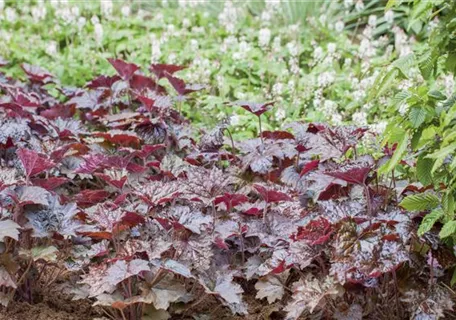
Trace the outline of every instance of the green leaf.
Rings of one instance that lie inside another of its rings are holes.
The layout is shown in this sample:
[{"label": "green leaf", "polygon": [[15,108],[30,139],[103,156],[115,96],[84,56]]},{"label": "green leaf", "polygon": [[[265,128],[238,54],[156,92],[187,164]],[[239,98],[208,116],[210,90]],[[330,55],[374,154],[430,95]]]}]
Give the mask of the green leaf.
[{"label": "green leaf", "polygon": [[450,286],[454,286],[454,285],[456,282],[456,268],[455,268],[450,282]]},{"label": "green leaf", "polygon": [[385,7],[385,12],[389,10],[393,7],[397,5],[397,0],[388,0],[388,1]]},{"label": "green leaf", "polygon": [[440,231],[439,235],[441,238],[445,238],[450,236],[454,234],[456,231],[456,221],[453,220],[448,222],[443,226],[441,231]]},{"label": "green leaf", "polygon": [[436,209],[431,212],[424,217],[419,227],[418,232],[418,236],[422,236],[427,232],[431,230],[433,226],[443,215],[443,211],[440,209]]},{"label": "green leaf", "polygon": [[417,194],[408,196],[401,201],[400,206],[410,211],[420,211],[434,209],[439,203],[439,199],[436,195],[429,193],[421,193]]},{"label": "green leaf", "polygon": [[431,184],[433,180],[431,172],[432,166],[433,168],[434,161],[430,159],[422,157],[419,157],[417,161],[416,168],[416,173],[418,181],[419,181],[425,186],[427,186]]},{"label": "green leaf", "polygon": [[388,161],[382,166],[378,169],[379,174],[386,174],[390,172],[398,165],[402,158],[407,148],[409,137],[408,133],[402,130],[400,134],[396,132],[399,135],[395,137],[398,138],[396,150],[390,160]]},{"label": "green leaf", "polygon": [[446,100],[447,98],[444,94],[439,91],[435,90],[433,90],[428,93],[428,96],[437,100]]},{"label": "green leaf", "polygon": [[446,193],[442,198],[442,205],[444,213],[445,222],[449,221],[454,219],[455,203],[455,200],[453,194],[451,193]]},{"label": "green leaf", "polygon": [[425,109],[424,108],[416,107],[412,107],[409,114],[409,119],[412,124],[413,129],[414,128],[417,128],[425,121],[427,113]]}]

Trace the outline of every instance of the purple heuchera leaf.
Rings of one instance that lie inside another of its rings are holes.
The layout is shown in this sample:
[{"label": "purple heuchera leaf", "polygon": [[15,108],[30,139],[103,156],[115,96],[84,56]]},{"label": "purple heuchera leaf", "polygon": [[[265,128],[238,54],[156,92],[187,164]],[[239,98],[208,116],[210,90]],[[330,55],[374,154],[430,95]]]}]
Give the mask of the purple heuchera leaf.
[{"label": "purple heuchera leaf", "polygon": [[27,149],[21,148],[17,150],[17,154],[22,163],[26,173],[26,176],[29,177],[38,174],[55,166],[55,163],[34,151]]},{"label": "purple heuchera leaf", "polygon": [[243,101],[237,101],[232,104],[232,105],[239,106],[252,113],[259,117],[261,115],[270,109],[268,108],[273,105],[275,102],[260,103]]},{"label": "purple heuchera leaf", "polygon": [[126,81],[130,80],[133,75],[140,68],[136,64],[124,62],[126,61],[119,59],[108,58],[109,63],[114,67],[121,78],[125,81]]},{"label": "purple heuchera leaf", "polygon": [[131,261],[126,262],[125,260],[118,260],[111,266],[107,269],[105,279],[106,282],[111,285],[114,286],[134,275],[138,275],[142,272],[146,271],[150,271],[149,263],[146,260],[136,259]]},{"label": "purple heuchera leaf", "polygon": [[165,73],[169,73],[167,74],[172,75],[176,72],[182,70],[186,68],[185,66],[181,66],[169,64],[152,64],[149,69],[151,72],[155,74],[157,78],[161,79],[161,78],[165,77]]}]

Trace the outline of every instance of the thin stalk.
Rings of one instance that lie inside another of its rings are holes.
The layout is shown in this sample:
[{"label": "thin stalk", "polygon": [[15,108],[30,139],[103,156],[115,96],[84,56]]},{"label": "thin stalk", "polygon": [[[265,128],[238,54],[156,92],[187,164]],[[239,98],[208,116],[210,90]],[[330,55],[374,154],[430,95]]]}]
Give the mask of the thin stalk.
[{"label": "thin stalk", "polygon": [[373,213],[372,214],[372,209],[370,196],[369,187],[365,184],[363,184],[367,203],[367,211],[369,216],[372,217]]},{"label": "thin stalk", "polygon": [[127,318],[126,318],[124,313],[122,309],[120,309],[120,312],[123,320],[127,320]]},{"label": "thin stalk", "polygon": [[262,127],[261,116],[258,116],[259,123],[259,127],[260,137],[263,148],[264,148],[264,142],[262,134]]}]

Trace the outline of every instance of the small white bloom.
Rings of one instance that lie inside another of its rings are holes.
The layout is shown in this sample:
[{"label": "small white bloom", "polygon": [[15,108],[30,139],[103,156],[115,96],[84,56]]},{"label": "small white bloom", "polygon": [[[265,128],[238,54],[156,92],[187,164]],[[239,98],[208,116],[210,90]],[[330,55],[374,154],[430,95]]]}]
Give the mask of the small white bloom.
[{"label": "small white bloom", "polygon": [[48,56],[53,56],[57,54],[57,43],[54,41],[50,41],[48,44],[48,45],[45,50],[46,54],[50,55]]},{"label": "small white bloom", "polygon": [[31,9],[31,11],[32,15],[35,21],[39,21],[45,18],[46,16],[46,7],[44,6],[36,6]]},{"label": "small white bloom", "polygon": [[86,18],[81,16],[81,18],[80,16],[77,22],[77,26],[80,31],[83,29],[86,24],[87,20],[86,22]]},{"label": "small white bloom", "polygon": [[230,117],[230,121],[231,125],[235,126],[239,124],[240,122],[240,117],[236,114],[235,114]]},{"label": "small white bloom", "polygon": [[319,46],[317,46],[314,50],[312,55],[315,60],[317,60],[317,61],[322,59],[324,54],[323,48]]},{"label": "small white bloom", "polygon": [[5,17],[8,22],[14,23],[17,19],[17,14],[16,10],[10,7],[7,7],[5,10]]},{"label": "small white bloom", "polygon": [[323,14],[321,16],[320,14],[319,21],[321,24],[325,24],[327,20],[327,16]]},{"label": "small white bloom", "polygon": [[344,0],[344,4],[345,8],[349,8],[353,5],[354,1],[355,0]]},{"label": "small white bloom", "polygon": [[392,24],[394,21],[394,12],[393,10],[389,10],[385,12],[384,17],[385,21],[390,24]]},{"label": "small white bloom", "polygon": [[194,39],[191,39],[190,41],[190,45],[192,49],[192,50],[196,51],[199,47],[199,45],[198,40]]},{"label": "small white bloom", "polygon": [[364,8],[365,7],[363,2],[362,0],[358,0],[355,5],[355,9],[358,11],[362,11]]},{"label": "small white bloom", "polygon": [[368,19],[368,24],[372,27],[376,27],[377,23],[377,16],[375,15],[370,15]]},{"label": "small white bloom", "polygon": [[90,20],[93,25],[95,25],[99,23],[100,23],[100,21],[98,17],[99,16],[94,15],[90,18],[92,19]]},{"label": "small white bloom", "polygon": [[124,5],[121,9],[121,13],[124,17],[128,17],[130,15],[131,11],[131,9],[129,5]]},{"label": "small white bloom", "polygon": [[113,11],[113,4],[112,0],[100,0],[101,10],[102,14],[107,17],[109,17],[112,15]]},{"label": "small white bloom", "polygon": [[95,40],[96,40],[98,44],[101,44],[103,40],[103,26],[99,23],[98,23],[94,25]]},{"label": "small white bloom", "polygon": [[367,125],[367,115],[365,112],[361,111],[354,113],[352,117],[352,121],[358,125],[362,126]]},{"label": "small white bloom", "polygon": [[340,20],[335,24],[335,28],[336,32],[340,33],[341,32],[344,30],[345,25],[343,21],[341,20]]},{"label": "small white bloom", "polygon": [[286,115],[286,112],[284,108],[279,107],[279,108],[276,109],[275,115],[276,119],[280,121],[281,120],[285,119]]},{"label": "small white bloom", "polygon": [[335,125],[341,125],[343,120],[343,118],[341,114],[337,113],[333,113],[331,116],[331,122]]},{"label": "small white bloom", "polygon": [[274,83],[272,90],[273,95],[278,96],[280,96],[283,92],[284,87],[283,83],[279,82],[275,84]]},{"label": "small white bloom", "polygon": [[258,36],[259,45],[263,47],[268,46],[271,38],[271,31],[267,28],[261,28],[259,32],[259,38]]},{"label": "small white bloom", "polygon": [[177,58],[177,57],[176,53],[171,53],[168,55],[168,59],[169,63],[173,64],[174,63],[176,62]]},{"label": "small white bloom", "polygon": [[286,46],[292,56],[297,56],[299,52],[299,49],[297,43],[294,41],[287,43],[287,45]]},{"label": "small white bloom", "polygon": [[328,52],[331,53],[335,53],[336,49],[336,44],[334,43],[328,43],[327,48]]}]

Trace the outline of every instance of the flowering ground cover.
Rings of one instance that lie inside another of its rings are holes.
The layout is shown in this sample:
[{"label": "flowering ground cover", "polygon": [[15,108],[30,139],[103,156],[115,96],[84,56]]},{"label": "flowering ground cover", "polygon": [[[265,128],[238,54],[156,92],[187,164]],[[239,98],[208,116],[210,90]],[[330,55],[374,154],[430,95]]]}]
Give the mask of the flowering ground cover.
[{"label": "flowering ground cover", "polygon": [[452,319],[453,315],[456,256],[455,183],[454,174],[456,96],[454,92],[456,3],[389,0],[307,3],[269,2],[208,4],[204,2],[103,2],[39,1],[22,5],[0,2],[0,55],[0,319],[185,319]]}]

